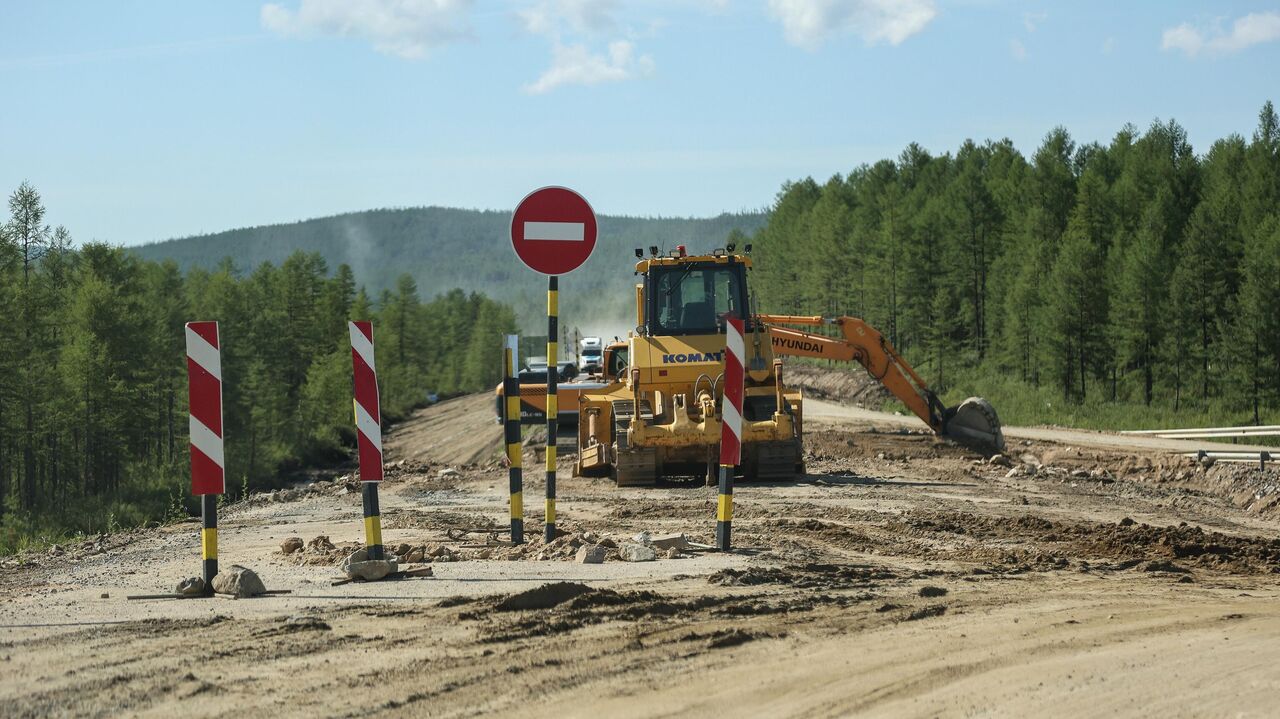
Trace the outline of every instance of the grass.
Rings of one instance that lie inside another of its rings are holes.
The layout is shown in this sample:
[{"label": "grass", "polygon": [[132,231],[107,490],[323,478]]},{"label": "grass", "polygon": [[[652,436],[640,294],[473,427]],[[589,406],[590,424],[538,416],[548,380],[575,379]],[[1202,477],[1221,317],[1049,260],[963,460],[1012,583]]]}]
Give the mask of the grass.
[{"label": "grass", "polygon": [[[1106,400],[1102,385],[1090,386],[1092,393],[1083,403],[1065,400],[1058,389],[1046,386],[1036,387],[1017,378],[987,370],[966,370],[955,373],[941,399],[949,406],[959,403],[969,396],[979,395],[987,398],[998,411],[1002,423],[1013,426],[1053,425],[1075,428],[1118,431],[1123,430],[1164,429],[1252,425],[1253,416],[1249,409],[1234,406],[1224,400],[1184,400],[1175,412],[1172,397],[1157,397],[1149,407],[1142,402]],[[1280,424],[1280,409],[1272,407],[1261,412],[1261,424]]]}]

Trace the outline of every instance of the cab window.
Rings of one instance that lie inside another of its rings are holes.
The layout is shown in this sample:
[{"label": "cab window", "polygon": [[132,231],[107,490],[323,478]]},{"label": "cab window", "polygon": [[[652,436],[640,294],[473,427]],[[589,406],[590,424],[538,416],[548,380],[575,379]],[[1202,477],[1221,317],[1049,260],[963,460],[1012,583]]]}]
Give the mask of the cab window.
[{"label": "cab window", "polygon": [[720,331],[727,315],[746,317],[745,297],[741,264],[713,264],[709,263],[653,267],[649,273],[649,304],[650,330],[652,334],[712,334]]},{"label": "cab window", "polygon": [[628,347],[621,347],[612,351],[609,363],[608,374],[611,378],[619,379],[623,376],[628,365]]}]

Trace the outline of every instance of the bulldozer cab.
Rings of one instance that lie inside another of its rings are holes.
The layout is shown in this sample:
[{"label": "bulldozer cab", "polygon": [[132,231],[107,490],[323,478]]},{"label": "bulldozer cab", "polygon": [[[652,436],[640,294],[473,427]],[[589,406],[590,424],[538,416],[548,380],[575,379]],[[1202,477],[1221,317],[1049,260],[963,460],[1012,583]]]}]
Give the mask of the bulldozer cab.
[{"label": "bulldozer cab", "polygon": [[689,261],[676,264],[650,264],[645,277],[648,306],[645,313],[647,334],[654,336],[700,335],[722,332],[726,316],[748,317],[744,264],[738,262],[720,261]]}]

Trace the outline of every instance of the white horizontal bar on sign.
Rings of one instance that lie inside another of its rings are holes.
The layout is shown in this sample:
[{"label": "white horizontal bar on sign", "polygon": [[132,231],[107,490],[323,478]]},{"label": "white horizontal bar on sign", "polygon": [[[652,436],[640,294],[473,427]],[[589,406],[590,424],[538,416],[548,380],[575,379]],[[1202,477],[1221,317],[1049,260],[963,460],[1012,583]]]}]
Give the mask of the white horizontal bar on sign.
[{"label": "white horizontal bar on sign", "polygon": [[524,240],[529,241],[576,241],[581,242],[585,240],[585,224],[568,222],[545,222],[525,221],[524,226]]}]

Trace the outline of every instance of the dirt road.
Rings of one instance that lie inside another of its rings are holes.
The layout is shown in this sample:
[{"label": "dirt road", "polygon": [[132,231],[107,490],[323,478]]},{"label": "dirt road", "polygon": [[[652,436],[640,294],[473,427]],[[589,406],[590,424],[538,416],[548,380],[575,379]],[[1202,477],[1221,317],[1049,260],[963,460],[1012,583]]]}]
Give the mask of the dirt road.
[{"label": "dirt road", "polygon": [[[805,479],[791,484],[740,485],[736,493],[735,554],[693,552],[649,562],[574,563],[575,542],[626,543],[636,532],[681,532],[708,544],[714,532],[714,491],[697,481],[618,491],[603,480],[572,479],[562,459],[558,510],[567,536],[548,548],[536,537],[521,549],[491,544],[482,532],[451,540],[446,529],[500,526],[506,517],[506,471],[492,460],[493,438],[462,408],[467,402],[491,414],[490,400],[479,396],[433,407],[391,433],[383,505],[386,542],[401,554],[434,553],[435,578],[331,587],[338,560],[362,538],[358,486],[343,478],[231,506],[222,515],[222,559],[258,569],[269,587],[294,593],[271,598],[128,601],[125,594],[162,591],[199,568],[198,526],[191,522],[115,535],[0,564],[0,716],[351,716],[777,716],[1272,716],[1280,681],[1280,551],[1275,496],[1280,474],[1240,466],[1204,468],[1162,452],[1068,439],[1065,445],[1009,431],[1014,467],[1000,466],[907,425],[810,402]],[[529,534],[539,535],[542,484],[534,471],[524,489]],[[301,554],[284,556],[278,545],[292,535],[311,543]]]}]

